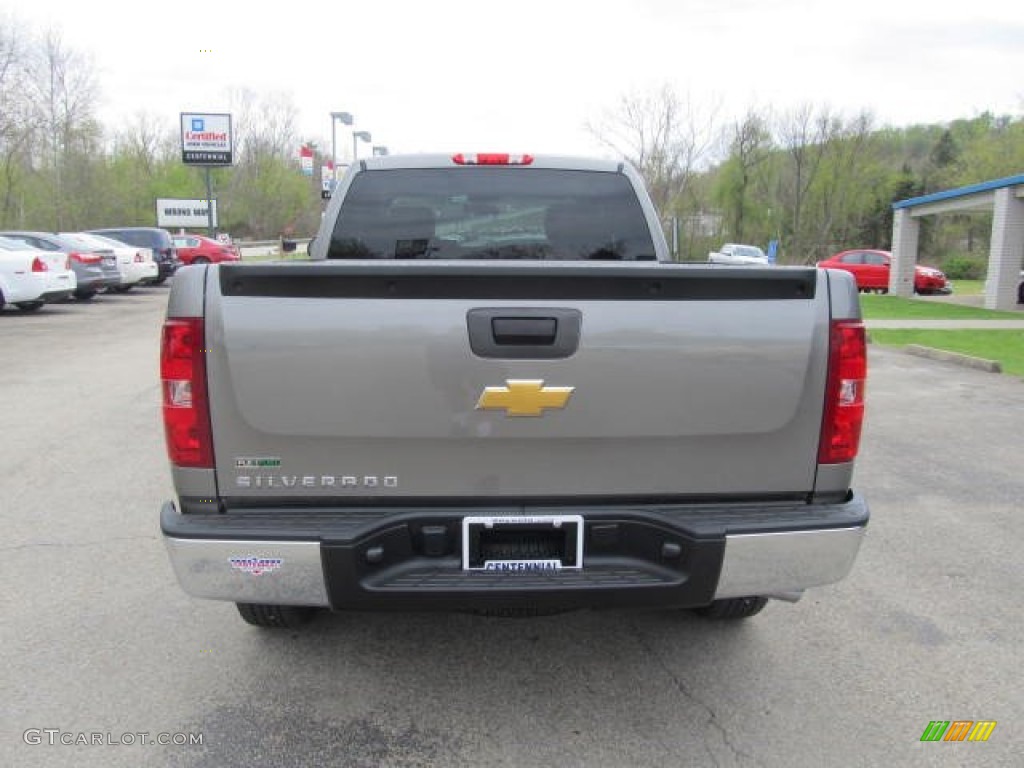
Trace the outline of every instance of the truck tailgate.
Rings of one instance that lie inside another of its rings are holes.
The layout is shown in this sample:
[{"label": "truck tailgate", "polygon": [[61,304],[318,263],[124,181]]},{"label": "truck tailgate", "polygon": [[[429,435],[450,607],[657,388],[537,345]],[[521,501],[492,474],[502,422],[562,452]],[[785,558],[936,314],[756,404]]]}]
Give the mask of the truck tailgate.
[{"label": "truck tailgate", "polygon": [[356,262],[222,266],[207,269],[206,338],[210,406],[219,492],[224,499],[356,500],[418,498],[442,501],[544,498],[740,498],[747,494],[799,497],[813,490],[825,382],[829,313],[825,273],[811,269],[737,269],[659,264],[429,262]]}]

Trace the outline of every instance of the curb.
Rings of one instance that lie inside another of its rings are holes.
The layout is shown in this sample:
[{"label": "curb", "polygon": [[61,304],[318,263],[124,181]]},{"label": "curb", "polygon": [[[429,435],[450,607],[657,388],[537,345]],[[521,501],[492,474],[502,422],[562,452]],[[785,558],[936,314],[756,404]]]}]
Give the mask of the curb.
[{"label": "curb", "polygon": [[920,345],[913,344],[902,347],[903,351],[913,355],[934,360],[951,363],[991,373],[1002,373],[1002,367],[999,362]]}]

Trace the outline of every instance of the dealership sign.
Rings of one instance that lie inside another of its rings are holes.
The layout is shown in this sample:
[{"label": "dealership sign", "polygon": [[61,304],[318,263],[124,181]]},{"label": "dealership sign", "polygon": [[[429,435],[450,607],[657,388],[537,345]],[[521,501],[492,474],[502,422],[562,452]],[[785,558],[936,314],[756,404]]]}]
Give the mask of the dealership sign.
[{"label": "dealership sign", "polygon": [[300,147],[300,163],[301,171],[304,175],[311,176],[313,175],[314,162],[314,155],[313,148],[307,145]]},{"label": "dealership sign", "polygon": [[231,114],[215,114],[181,113],[182,158],[184,164],[191,165],[212,166],[231,165],[233,161],[231,123]]},{"label": "dealership sign", "polygon": [[[209,226],[209,213],[208,202],[204,199],[157,199],[156,203],[157,211],[157,226],[172,228],[205,228]],[[218,226],[217,215],[217,201],[214,199],[212,212],[214,228]]]}]

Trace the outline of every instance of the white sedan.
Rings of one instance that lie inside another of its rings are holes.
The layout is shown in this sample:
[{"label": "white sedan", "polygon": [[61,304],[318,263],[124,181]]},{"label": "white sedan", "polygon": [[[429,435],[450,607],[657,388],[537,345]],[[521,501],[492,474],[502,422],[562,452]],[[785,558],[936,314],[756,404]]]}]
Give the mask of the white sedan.
[{"label": "white sedan", "polygon": [[154,261],[151,249],[132,245],[101,235],[89,233],[71,233],[70,236],[95,249],[110,250],[114,252],[121,281],[113,290],[126,291],[139,284],[154,281],[158,275],[158,264]]},{"label": "white sedan", "polygon": [[76,276],[69,266],[67,254],[60,252],[49,252],[34,248],[22,242],[0,237],[0,310],[8,303],[13,304],[23,311],[35,311],[49,301],[57,301],[69,298],[77,286]]},{"label": "white sedan", "polygon": [[708,262],[736,266],[770,266],[770,262],[762,249],[756,246],[740,244],[726,243],[719,251],[709,253]]}]

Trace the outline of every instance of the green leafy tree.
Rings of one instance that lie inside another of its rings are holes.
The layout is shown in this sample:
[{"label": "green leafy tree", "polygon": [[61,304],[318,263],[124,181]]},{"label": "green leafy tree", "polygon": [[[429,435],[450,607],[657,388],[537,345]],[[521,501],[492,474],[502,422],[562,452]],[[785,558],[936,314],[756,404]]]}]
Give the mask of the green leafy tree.
[{"label": "green leafy tree", "polygon": [[735,122],[728,131],[729,155],[723,166],[716,188],[716,197],[722,207],[727,225],[726,234],[728,239],[740,242],[748,242],[753,239],[770,206],[765,205],[764,194],[767,187],[765,173],[766,163],[773,151],[772,137],[766,119],[757,111],[751,108],[741,120]]}]

